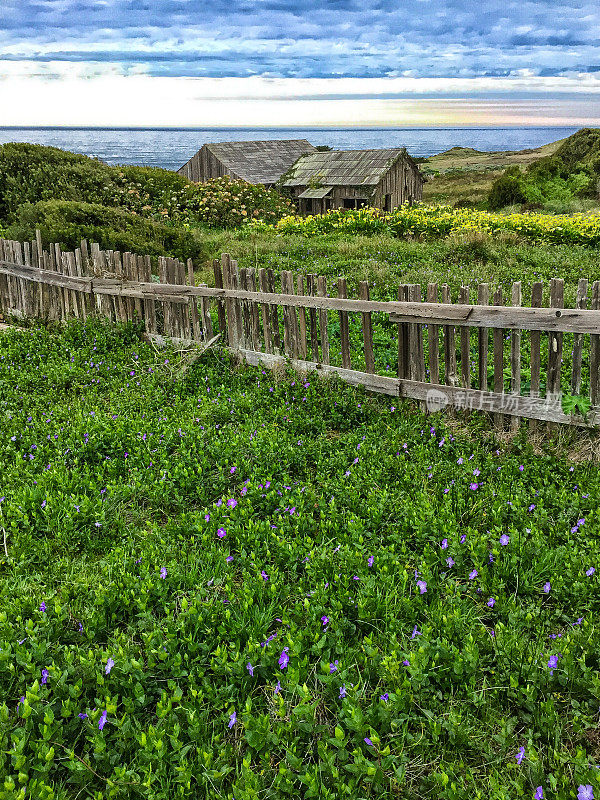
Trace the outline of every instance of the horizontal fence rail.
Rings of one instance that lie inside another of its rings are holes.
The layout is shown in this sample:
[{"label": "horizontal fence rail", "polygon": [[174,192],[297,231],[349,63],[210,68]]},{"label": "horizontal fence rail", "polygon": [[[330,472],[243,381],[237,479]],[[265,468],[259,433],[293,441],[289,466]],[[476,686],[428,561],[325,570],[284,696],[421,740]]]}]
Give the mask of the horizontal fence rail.
[{"label": "horizontal fence rail", "polygon": [[[84,240],[74,252],[63,252],[57,243],[44,249],[39,231],[34,242],[0,241],[0,309],[6,314],[55,320],[101,316],[116,321],[142,320],[149,337],[209,342],[219,333],[224,343],[248,363],[272,368],[286,362],[298,370],[335,374],[348,383],[388,395],[416,399],[421,407],[432,411],[449,407],[490,412],[497,427],[517,427],[519,418],[557,423],[593,427],[600,426],[600,281],[593,282],[590,298],[587,279],[580,279],[574,308],[564,308],[564,283],[560,278],[550,281],[549,307],[542,307],[543,283],[532,284],[530,306],[523,305],[521,283],[512,284],[509,304],[504,301],[501,287],[491,291],[488,284],[461,287],[453,303],[450,286],[400,284],[396,301],[371,300],[367,281],[358,282],[358,299],[349,297],[345,278],[335,281],[336,297],[328,294],[332,287],[325,276],[240,267],[227,253],[214,263],[214,287],[195,285],[193,262],[105,250]],[[566,396],[571,414],[564,412]]]}]

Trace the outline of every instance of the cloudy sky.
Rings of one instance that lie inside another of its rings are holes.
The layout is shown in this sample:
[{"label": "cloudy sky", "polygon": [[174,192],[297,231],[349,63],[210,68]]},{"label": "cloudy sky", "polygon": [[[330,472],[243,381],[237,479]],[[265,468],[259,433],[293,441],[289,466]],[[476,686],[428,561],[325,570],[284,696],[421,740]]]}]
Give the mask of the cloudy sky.
[{"label": "cloudy sky", "polygon": [[600,125],[600,4],[593,0],[315,0],[0,0],[0,99],[3,125],[195,126],[230,125]]}]

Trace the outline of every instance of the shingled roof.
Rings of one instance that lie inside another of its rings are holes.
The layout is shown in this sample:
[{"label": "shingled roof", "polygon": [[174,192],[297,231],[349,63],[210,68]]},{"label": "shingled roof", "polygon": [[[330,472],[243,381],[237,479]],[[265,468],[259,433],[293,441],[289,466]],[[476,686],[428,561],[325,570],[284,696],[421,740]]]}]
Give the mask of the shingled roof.
[{"label": "shingled roof", "polygon": [[412,161],[403,147],[394,149],[360,150],[314,152],[303,156],[298,160],[286,177],[283,186],[290,187],[307,185],[316,178],[322,184],[328,186],[373,186],[378,184],[381,178],[398,157],[404,155]]},{"label": "shingled roof", "polygon": [[298,140],[277,140],[210,143],[205,146],[232,173],[242,179],[254,184],[274,184],[304,153],[310,153],[315,150],[314,146],[304,139]]}]

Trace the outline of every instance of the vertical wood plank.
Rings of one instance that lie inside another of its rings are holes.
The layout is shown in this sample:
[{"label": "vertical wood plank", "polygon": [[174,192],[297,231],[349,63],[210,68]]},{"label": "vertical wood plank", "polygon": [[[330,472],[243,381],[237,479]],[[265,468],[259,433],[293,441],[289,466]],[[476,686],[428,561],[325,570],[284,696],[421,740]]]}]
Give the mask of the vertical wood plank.
[{"label": "vertical wood plank", "polygon": [[[371,312],[362,313],[362,323],[364,350],[365,366],[365,372],[372,374],[375,370],[373,344],[372,317]],[[369,286],[367,281],[359,281],[359,300],[370,300]]]},{"label": "vertical wood plank", "polygon": [[[456,370],[456,353],[455,330],[455,326],[443,326],[444,338],[445,377],[445,384],[453,386],[457,385]],[[451,297],[451,291],[448,284],[442,285],[442,302],[450,304],[452,302]]]},{"label": "vertical wood plank", "polygon": [[[423,381],[425,376],[423,337],[422,325],[418,323],[410,323],[409,334],[410,347],[409,356],[409,372],[411,380],[419,381]],[[421,296],[421,286],[418,284],[410,284],[408,298],[412,303],[420,303],[422,299]]]},{"label": "vertical wood plank", "polygon": [[[319,348],[317,322],[317,310],[311,307],[308,312],[310,331],[310,338],[312,354],[312,359],[315,363],[319,363]],[[307,276],[307,291],[309,295],[314,296],[316,295],[316,275],[309,273]]]},{"label": "vertical wood plank", "polygon": [[[170,303],[161,300],[160,305],[162,309],[163,323],[163,334],[166,336],[171,336],[170,332],[172,327]],[[167,267],[167,259],[163,256],[158,256],[158,275],[160,283],[165,284],[168,282]]]},{"label": "vertical wood plank", "polygon": [[[478,347],[478,389],[488,391],[488,375],[487,371],[488,359],[488,349],[489,345],[488,332],[488,328],[479,328],[477,333]],[[484,306],[489,304],[489,286],[486,282],[478,285],[477,303]]]},{"label": "vertical wood plank", "polygon": [[[340,333],[340,344],[341,348],[342,368],[351,369],[350,349],[349,326],[349,316],[348,312],[339,311]],[[337,282],[338,298],[347,298],[347,283],[345,278],[340,277]]]},{"label": "vertical wood plank", "polygon": [[[201,340],[204,326],[200,321],[200,316],[198,308],[198,304],[203,302],[204,298],[199,298],[193,295],[190,299],[190,308],[192,332],[194,340],[198,341]],[[193,262],[192,258],[188,258],[186,266],[187,268],[187,282],[189,286],[195,286],[195,278]]]},{"label": "vertical wood plank", "polygon": [[[554,400],[560,395],[561,385],[561,368],[563,344],[563,332],[550,332],[548,336],[548,363],[547,396],[550,400]],[[550,308],[564,308],[564,279],[552,278],[550,286]]]},{"label": "vertical wood plank", "polygon": [[[398,368],[397,370],[398,378],[405,379],[409,378],[410,372],[409,340],[410,336],[410,330],[409,323],[398,323]],[[408,284],[400,284],[398,288],[398,302],[406,302],[408,299]]]},{"label": "vertical wood plank", "polygon": [[[219,299],[217,302],[217,313],[218,327],[219,331],[224,338],[227,331],[227,319],[225,305],[224,301]],[[216,288],[223,288],[223,274],[221,262],[216,258],[213,262],[214,282]]]},{"label": "vertical wood plank", "polygon": [[[154,298],[151,297],[144,300],[144,312],[146,331],[154,333],[157,332],[156,307]],[[144,282],[152,283],[152,266],[151,257],[148,255],[143,258],[142,272]]]},{"label": "vertical wood plank", "polygon": [[[263,334],[266,353],[273,353],[273,345],[271,323],[271,313],[269,305],[266,303],[261,303],[261,314],[263,329]],[[266,269],[264,268],[260,268],[258,274],[260,292],[265,293],[269,293],[268,279]]]},{"label": "vertical wood plank", "polygon": [[[434,384],[439,384],[439,325],[428,324],[428,344],[429,366],[429,374],[430,382]],[[427,287],[427,303],[438,303],[438,283],[429,283]]]},{"label": "vertical wood plank", "polygon": [[[511,364],[511,392],[517,396],[521,394],[521,331],[512,331],[511,336],[511,354],[510,358]],[[522,292],[521,281],[513,282],[511,293],[511,301],[513,306],[522,306]],[[511,430],[516,431],[519,427],[519,417],[513,416],[510,421]]]},{"label": "vertical wood plank", "polygon": [[[257,352],[261,352],[260,323],[258,302],[250,301],[249,303],[251,336],[252,342],[252,349]],[[255,268],[250,267],[247,271],[247,287],[248,291],[257,292],[256,279],[256,273]]]},{"label": "vertical wood plank", "polygon": [[[592,406],[597,407],[600,402],[600,335],[594,333],[590,338],[590,397]],[[596,310],[600,310],[600,281],[595,281],[592,286],[592,309]]]},{"label": "vertical wood plank", "polygon": [[[461,385],[466,388],[471,388],[471,369],[470,360],[471,356],[470,347],[470,338],[471,334],[469,328],[461,325],[460,332],[461,373]],[[469,305],[469,286],[461,286],[459,294],[459,303]]]},{"label": "vertical wood plank", "polygon": [[[299,329],[297,316],[295,306],[287,306],[287,317],[289,328],[291,353],[293,358],[298,358],[299,352]],[[285,273],[285,293],[291,295],[295,294],[294,281],[293,275],[291,271],[285,271],[282,275],[282,282]]]},{"label": "vertical wood plank", "polygon": [[[238,330],[235,305],[232,299],[227,298],[225,301],[226,325],[228,336],[228,343],[230,348],[237,349],[239,345]],[[235,288],[232,275],[232,269],[231,258],[228,253],[223,253],[221,257],[221,263],[223,283],[224,289],[230,289]]]},{"label": "vertical wood plank", "polygon": [[[530,396],[536,398],[540,397],[541,383],[541,331],[530,331],[530,368],[531,372],[530,383]],[[532,308],[542,308],[543,284],[540,282],[536,282],[532,284],[531,305]],[[532,433],[536,431],[538,426],[538,420],[529,420],[529,428]]]},{"label": "vertical wood plank", "polygon": [[[252,349],[251,344],[251,333],[250,310],[248,301],[239,301],[241,310],[242,324],[242,328],[241,347],[245,349]],[[247,268],[239,268],[239,288],[244,291],[248,291],[247,278]]]},{"label": "vertical wood plank", "polygon": [[[61,287],[57,287],[59,316],[59,321],[65,321],[68,316],[69,310],[69,305],[66,290]],[[54,245],[50,247],[50,251],[54,255],[53,262],[54,270],[59,273],[63,273],[62,264],[62,251],[58,243],[54,243]]]},{"label": "vertical wood plank", "polygon": [[[206,343],[213,338],[214,334],[212,319],[210,313],[210,300],[207,296],[200,298],[200,310],[202,329],[202,335]],[[200,284],[200,286],[206,286],[206,284]]]},{"label": "vertical wood plank", "polygon": [[[279,319],[279,312],[277,304],[274,304],[270,306],[273,346],[276,354],[281,353],[282,347],[280,326]],[[267,275],[269,290],[270,293],[275,293],[276,289],[276,278],[273,269],[267,269]]]},{"label": "vertical wood plank", "polygon": [[[322,363],[326,364],[330,363],[329,343],[328,334],[328,313],[327,309],[319,309],[319,319],[322,359]],[[325,297],[327,296],[327,280],[325,276],[318,276],[317,283],[317,292],[318,296]]]},{"label": "vertical wood plank", "polygon": [[[130,254],[130,279],[138,282],[142,280],[142,275],[140,269],[140,262],[142,257],[135,254]],[[140,298],[134,298],[135,306],[135,311],[138,323],[144,321],[144,315],[143,300]]]},{"label": "vertical wood plank", "polygon": [[[235,315],[237,330],[237,335],[238,347],[244,346],[240,343],[244,342],[242,305],[240,301],[235,301],[234,299],[233,303],[235,311]],[[232,288],[239,290],[241,288],[240,273],[237,260],[230,259],[230,275],[232,283]]]},{"label": "vertical wood plank", "polygon": [[[494,377],[493,388],[495,393],[502,393],[504,389],[504,331],[500,328],[493,328],[493,357]],[[494,293],[494,305],[497,306],[503,305],[503,295],[502,288],[500,285]],[[496,413],[493,418],[497,427],[502,428],[504,423],[504,414]]]},{"label": "vertical wood plank", "polygon": [[[303,307],[298,307],[298,316],[299,352],[299,358],[306,361],[307,355],[307,340],[306,335],[307,331],[306,318],[306,309]],[[304,277],[302,274],[298,274],[296,280],[296,291],[299,296],[304,296],[305,292],[304,287]]]},{"label": "vertical wood plank", "polygon": [[[577,396],[581,394],[582,378],[582,368],[583,336],[580,334],[574,334],[573,339],[572,373],[571,380],[571,393]],[[588,280],[582,277],[578,283],[576,302],[576,308],[583,309],[587,309]]]},{"label": "vertical wood plank", "polygon": [[[283,316],[284,352],[289,357],[293,357],[293,346],[289,311],[289,307],[283,304],[282,311]],[[281,290],[282,294],[289,294],[288,277],[288,271],[281,271]]]}]

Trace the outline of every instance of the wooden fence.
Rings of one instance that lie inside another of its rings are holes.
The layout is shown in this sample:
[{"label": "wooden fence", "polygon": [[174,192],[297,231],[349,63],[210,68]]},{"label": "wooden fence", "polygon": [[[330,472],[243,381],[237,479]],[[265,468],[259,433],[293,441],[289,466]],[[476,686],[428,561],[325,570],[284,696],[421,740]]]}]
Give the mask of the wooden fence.
[{"label": "wooden fence", "polygon": [[[446,406],[490,412],[497,426],[517,427],[519,419],[595,427],[600,424],[600,281],[593,282],[589,299],[587,280],[580,279],[575,308],[564,308],[564,288],[562,279],[551,280],[549,307],[542,307],[543,283],[533,283],[529,306],[523,305],[520,281],[513,284],[509,305],[498,288],[492,293],[488,284],[479,284],[474,291],[463,285],[453,303],[449,285],[428,284],[424,296],[419,285],[400,284],[396,301],[371,301],[367,282],[359,282],[357,299],[348,298],[345,278],[337,279],[333,297],[326,277],[265,269],[240,269],[227,253],[214,264],[214,287],[194,284],[193,266],[174,259],[105,251],[84,241],[74,252],[63,252],[57,243],[44,250],[39,232],[33,242],[0,241],[0,308],[5,314],[59,320],[100,315],[115,321],[142,320],[149,335],[186,341],[210,341],[218,332],[230,350],[237,352],[250,364],[272,367],[287,362],[300,371],[318,370],[324,374],[336,373],[345,382],[388,395],[416,399],[423,408],[436,411]],[[581,413],[564,413],[561,398],[565,394],[580,398]]]}]

